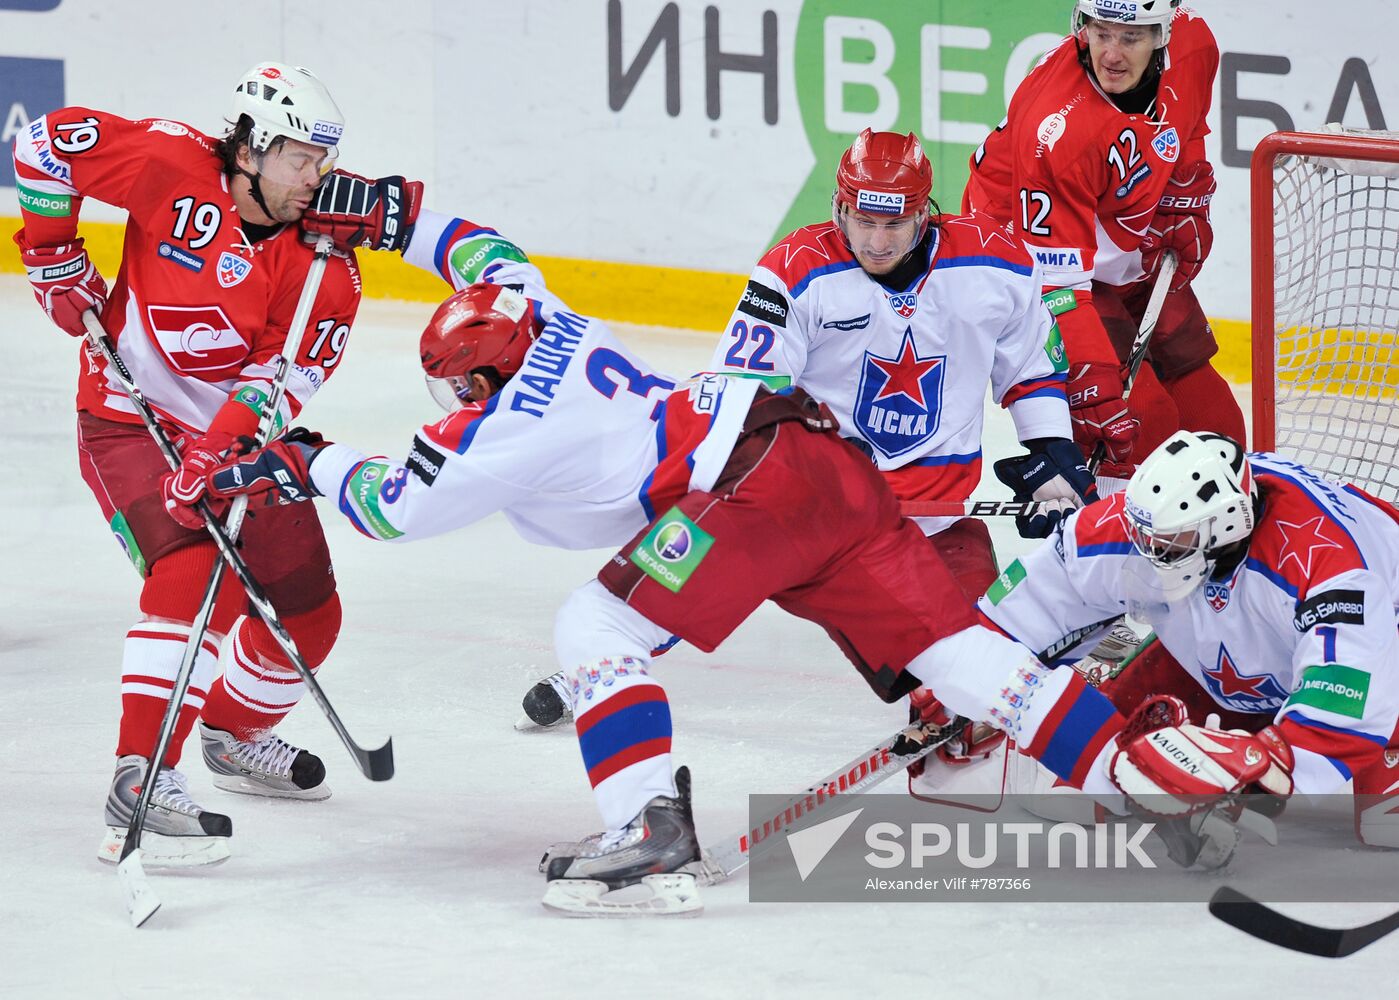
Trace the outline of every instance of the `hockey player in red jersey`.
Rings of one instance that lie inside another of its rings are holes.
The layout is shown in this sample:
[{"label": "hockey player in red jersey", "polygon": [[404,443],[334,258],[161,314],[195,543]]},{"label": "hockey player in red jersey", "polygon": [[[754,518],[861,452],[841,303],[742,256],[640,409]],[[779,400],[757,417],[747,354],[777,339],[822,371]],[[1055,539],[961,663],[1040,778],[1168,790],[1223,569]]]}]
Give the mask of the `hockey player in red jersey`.
[{"label": "hockey player in red jersey", "polygon": [[[1209,363],[1218,347],[1190,284],[1213,244],[1208,212],[1215,188],[1213,168],[1205,158],[1206,117],[1220,54],[1204,19],[1177,0],[1076,0],[1072,35],[1047,55],[1015,91],[1005,120],[974,154],[963,205],[1009,223],[1043,267],[1047,289],[1064,291],[1053,299],[1070,361],[1070,398],[1076,438],[1087,453],[1100,441],[1107,447],[1103,475],[1121,479],[1131,474],[1133,455],[1144,455],[1176,429],[1211,430],[1243,440],[1244,420],[1228,386]],[[1151,279],[1165,249],[1176,251],[1180,264],[1128,407],[1122,400],[1123,367],[1150,293]]]},{"label": "hockey player in red jersey", "polygon": [[[97,353],[79,350],[78,449],[81,470],[114,534],[142,578],[139,618],[124,638],[116,772],[107,801],[101,859],[116,862],[216,551],[192,505],[204,495],[203,479],[236,438],[253,432],[313,256],[297,224],[322,189],[345,125],[323,83],[303,68],[267,61],[239,77],[226,136],[214,140],[179,122],[156,118],[133,121],[89,108],[68,107],[34,120],[15,140],[15,166],[24,226],[15,236],[36,297],[57,326],[73,337],[84,335],[83,313],[93,309],[181,455],[183,465],[173,473]],[[232,791],[306,799],[327,797],[322,761],[271,732],[300,698],[305,688],[260,620],[249,616],[243,590],[228,576],[197,655],[191,684],[153,794],[142,847],[150,864],[208,864],[227,858],[230,818],[203,809],[190,797],[177,764],[183,743],[199,717],[203,754],[218,786]],[[340,627],[340,607],[326,543],[314,510],[265,510],[249,515],[240,543],[245,557],[312,668],[324,661]],[[354,257],[331,257],[311,313],[303,348],[290,370],[279,426],[289,421],[336,370],[360,299],[360,279]],[[110,291],[77,237],[79,209],[87,197],[128,210],[121,268]],[[358,180],[337,174],[330,194],[353,189]],[[226,671],[218,676],[219,645],[230,638]],[[411,207],[405,199],[395,224],[411,223]]]}]

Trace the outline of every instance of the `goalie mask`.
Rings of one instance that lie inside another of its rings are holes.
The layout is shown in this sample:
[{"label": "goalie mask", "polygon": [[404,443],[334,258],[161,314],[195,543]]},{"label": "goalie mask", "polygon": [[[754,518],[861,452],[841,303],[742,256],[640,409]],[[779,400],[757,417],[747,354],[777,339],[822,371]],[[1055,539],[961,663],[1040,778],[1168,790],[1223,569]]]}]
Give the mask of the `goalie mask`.
[{"label": "goalie mask", "polygon": [[1181,431],[1171,436],[1142,462],[1126,488],[1124,514],[1133,545],[1155,568],[1163,598],[1170,603],[1184,599],[1209,576],[1224,549],[1247,540],[1257,522],[1258,494],[1246,456],[1238,443],[1222,435]]},{"label": "goalie mask", "polygon": [[533,302],[521,294],[503,286],[480,283],[453,294],[439,306],[420,337],[420,357],[431,395],[447,410],[458,409],[469,396],[471,374],[480,370],[495,383],[502,384],[517,372],[539,329]]}]

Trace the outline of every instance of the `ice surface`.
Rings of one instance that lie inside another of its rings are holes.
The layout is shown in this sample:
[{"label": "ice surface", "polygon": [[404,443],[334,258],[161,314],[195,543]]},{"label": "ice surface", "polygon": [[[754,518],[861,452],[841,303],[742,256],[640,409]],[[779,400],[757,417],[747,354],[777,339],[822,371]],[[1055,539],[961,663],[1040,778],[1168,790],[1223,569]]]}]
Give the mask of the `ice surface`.
[{"label": "ice surface", "polygon": [[[526,545],[497,516],[441,541],[399,547],[369,542],[323,507],[346,617],[337,648],[319,676],[352,733],[366,746],[394,736],[399,774],[385,785],[361,779],[309,698],[282,727],[284,736],[323,755],[335,796],[321,803],[258,800],[213,790],[193,740],[185,748],[193,794],[236,821],[233,860],[198,874],[151,877],[165,907],[142,931],[128,927],[114,870],[95,860],[116,732],[121,637],[136,618],[137,582],[76,470],[72,409],[77,346],[47,324],[20,277],[0,276],[0,414],[5,488],[0,489],[0,858],[0,996],[7,997],[626,997],[966,995],[1012,998],[1314,996],[1343,983],[1349,995],[1384,994],[1393,986],[1390,941],[1335,966],[1252,941],[1189,905],[749,905],[746,878],[704,891],[707,911],[699,920],[566,921],[544,913],[536,862],[546,844],[595,831],[598,824],[572,732],[525,735],[511,730],[527,686],[552,670],[551,615],[569,590],[595,573],[606,552],[570,553]],[[743,826],[749,792],[791,792],[846,760],[899,723],[899,708],[879,704],[819,629],[766,607],[711,657],[681,646],[657,663],[676,718],[675,759],[693,768],[698,829],[704,842]],[[437,416],[416,368],[416,339],[430,305],[365,303],[343,365],[302,421],[336,440],[402,458],[417,426]],[[701,335],[622,330],[658,366],[677,371],[704,365],[713,341]],[[1291,907],[1304,918],[1359,924],[1385,907]],[[993,412],[988,457],[1008,453],[1014,437],[1008,420]],[[1009,523],[995,527],[1002,559],[1022,548]]]}]

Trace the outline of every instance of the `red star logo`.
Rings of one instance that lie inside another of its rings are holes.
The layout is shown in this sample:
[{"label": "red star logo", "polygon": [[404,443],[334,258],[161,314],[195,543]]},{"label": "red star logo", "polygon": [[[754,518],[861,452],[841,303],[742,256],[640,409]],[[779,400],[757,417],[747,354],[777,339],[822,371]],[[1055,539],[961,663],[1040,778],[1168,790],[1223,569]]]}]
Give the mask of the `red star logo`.
[{"label": "red star logo", "polygon": [[944,361],[941,357],[921,359],[916,356],[910,329],[905,334],[898,357],[893,360],[879,358],[871,355],[869,360],[887,376],[887,381],[874,398],[874,402],[901,393],[920,407],[927,408],[921,380],[927,373],[940,365]]},{"label": "red star logo", "polygon": [[1219,683],[1221,693],[1225,698],[1241,694],[1256,697],[1266,697],[1266,693],[1260,690],[1261,685],[1270,678],[1266,675],[1250,677],[1239,674],[1225,648],[1221,646],[1218,664],[1214,671],[1204,670],[1205,675],[1214,679]]},{"label": "red star logo", "polygon": [[793,243],[798,233],[794,233],[788,239],[773,247],[771,253],[775,255],[780,252],[784,255],[783,264],[784,270],[790,270],[793,259],[805,252],[809,252],[823,260],[829,261],[830,257],[818,243],[810,242]]},{"label": "red star logo", "polygon": [[953,219],[944,224],[946,227],[957,226],[972,230],[981,244],[983,249],[989,248],[994,243],[1003,244],[1008,249],[1013,251],[1023,249],[1023,247],[1017,246],[1006,234],[1003,228],[988,226],[981,226],[965,219]]},{"label": "red star logo", "polygon": [[1322,529],[1325,519],[1323,515],[1319,515],[1302,523],[1276,522],[1284,540],[1279,557],[1278,567],[1281,571],[1289,560],[1295,561],[1304,577],[1310,577],[1316,550],[1334,549],[1341,550],[1344,546],[1323,533]]}]

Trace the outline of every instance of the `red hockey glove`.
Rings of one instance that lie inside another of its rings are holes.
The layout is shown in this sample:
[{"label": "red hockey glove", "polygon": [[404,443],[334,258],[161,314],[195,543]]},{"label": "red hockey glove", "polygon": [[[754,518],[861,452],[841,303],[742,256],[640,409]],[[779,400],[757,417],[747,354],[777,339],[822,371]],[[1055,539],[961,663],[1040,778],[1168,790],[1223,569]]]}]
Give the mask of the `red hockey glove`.
[{"label": "red hockey glove", "polygon": [[309,468],[317,452],[328,445],[320,434],[298,427],[258,451],[252,450],[253,440],[242,437],[230,458],[205,476],[210,495],[221,498],[270,492],[267,503],[287,504],[307,500],[320,495],[311,481]]},{"label": "red hockey glove", "polygon": [[1099,441],[1105,444],[1107,461],[1126,464],[1130,459],[1141,422],[1130,413],[1122,397],[1123,385],[1121,371],[1117,366],[1096,362],[1087,362],[1071,369],[1068,388],[1071,420],[1075,442],[1088,454]]},{"label": "red hockey glove", "polygon": [[1117,738],[1118,748],[1109,762],[1109,777],[1137,809],[1154,815],[1183,816],[1211,809],[1221,797],[1242,791],[1262,790],[1284,799],[1292,792],[1293,751],[1272,726],[1257,735],[1240,730],[1228,731],[1189,723],[1184,704],[1174,696],[1158,695],[1139,706]]},{"label": "red hockey glove", "polygon": [[193,507],[205,494],[205,477],[219,464],[235,439],[227,432],[211,431],[182,447],[183,442],[176,443],[182,458],[180,467],[161,478],[161,489],[165,507],[171,517],[182,526],[196,531],[204,526],[203,516]]},{"label": "red hockey glove", "polygon": [[1214,171],[1208,161],[1200,160],[1177,168],[1170,179],[1146,234],[1140,244],[1143,268],[1149,275],[1157,274],[1164,249],[1174,250],[1180,263],[1171,284],[1171,291],[1177,291],[1189,284],[1198,273],[1212,247],[1213,235],[1209,217],[1210,204],[1216,189]]},{"label": "red hockey glove", "polygon": [[80,337],[85,335],[82,313],[90,309],[100,313],[106,301],[108,293],[106,282],[90,261],[83,247],[83,240],[79,237],[71,243],[55,247],[21,248],[21,257],[38,302],[56,325],[71,336]]},{"label": "red hockey glove", "polygon": [[401,176],[373,179],[337,170],[326,176],[312,204],[302,217],[302,227],[310,236],[329,235],[340,250],[359,248],[405,252],[421,205],[424,186],[421,181],[408,182]]},{"label": "red hockey glove", "polygon": [[[988,756],[1006,740],[1006,733],[987,724],[966,722],[960,734],[937,749],[934,754],[950,765],[964,765]],[[902,735],[908,742],[908,749],[902,749],[896,744],[892,752],[902,754],[917,752],[920,741],[911,731],[913,726],[935,725],[943,728],[955,718],[927,687],[919,687],[909,694],[910,718],[911,727]],[[918,760],[909,767],[910,777],[916,777],[924,771],[924,760]]]}]

